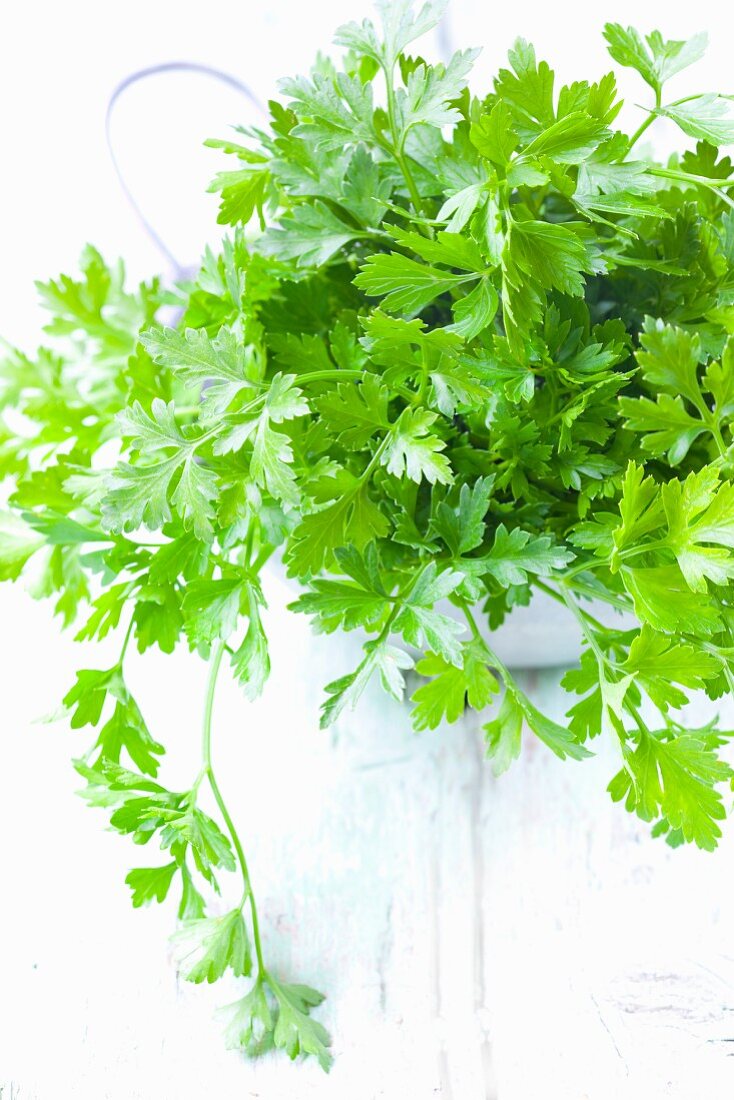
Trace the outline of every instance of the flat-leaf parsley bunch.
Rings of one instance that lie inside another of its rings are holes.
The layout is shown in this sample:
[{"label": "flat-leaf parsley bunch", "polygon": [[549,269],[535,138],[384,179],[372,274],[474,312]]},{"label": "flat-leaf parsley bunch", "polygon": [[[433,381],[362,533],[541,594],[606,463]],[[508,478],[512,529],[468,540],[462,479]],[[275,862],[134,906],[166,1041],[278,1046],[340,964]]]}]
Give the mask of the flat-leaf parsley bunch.
[{"label": "flat-leaf parsley bunch", "polygon": [[[243,998],[225,1010],[228,1042],[253,1054],[275,1047],[330,1063],[328,1033],[311,1015],[322,995],[276,976],[266,963],[244,851],[212,769],[211,721],[216,679],[223,661],[251,700],[263,690],[270,672],[260,576],[269,558],[281,556],[301,593],[292,606],[323,631],[357,630],[366,638],[359,667],[327,686],[322,723],[333,723],[375,677],[398,700],[419,650],[411,715],[418,731],[493,706],[483,730],[497,772],[517,758],[525,725],[557,756],[581,760],[602,732],[617,744],[621,765],[609,792],[671,841],[715,848],[732,770],[719,753],[727,736],[714,723],[690,729],[679,711],[694,690],[716,699],[734,688],[734,486],[732,477],[734,383],[734,168],[717,148],[734,141],[730,97],[709,93],[676,99],[667,92],[670,79],[703,55],[705,37],[673,42],[611,24],[604,30],[613,60],[638,71],[655,98],[632,136],[614,128],[620,107],[613,74],[555,89],[553,72],[522,39],[483,97],[467,88],[476,50],[433,66],[408,49],[440,16],[440,6],[384,2],[378,29],[369,21],[340,28],[341,66],[322,57],[309,77],[285,80],[267,130],[243,129],[236,140],[212,141],[234,164],[212,184],[221,197],[219,222],[234,227],[218,254],[207,250],[197,279],[164,292],[156,281],[126,291],[122,273],[88,248],[79,280],[65,276],[41,286],[54,345],[31,356],[8,350],[0,368],[0,471],[9,492],[0,520],[0,578],[25,576],[83,642],[120,630],[124,640],[113,668],[80,670],[64,701],[74,728],[92,727],[92,746],[77,763],[90,804],[109,811],[112,827],[162,854],[128,874],[134,906],[164,899],[176,883],[180,929],[173,938],[184,978],[212,982],[228,971],[253,978]],[[210,661],[201,769],[186,791],[171,791],[156,778],[162,750],[124,679],[127,648],[173,650],[180,641]],[[537,589],[575,615],[585,640],[579,663],[562,681],[576,698],[563,725],[539,711],[492,649],[490,632]],[[638,139],[660,117],[678,124],[688,149],[661,165],[643,153]],[[240,868],[242,900],[223,914],[208,907],[220,873]],[[614,629],[598,621],[599,602],[628,613]],[[162,304],[178,306],[180,321],[170,329],[155,321]],[[205,785],[213,791],[218,821],[198,805]]]}]

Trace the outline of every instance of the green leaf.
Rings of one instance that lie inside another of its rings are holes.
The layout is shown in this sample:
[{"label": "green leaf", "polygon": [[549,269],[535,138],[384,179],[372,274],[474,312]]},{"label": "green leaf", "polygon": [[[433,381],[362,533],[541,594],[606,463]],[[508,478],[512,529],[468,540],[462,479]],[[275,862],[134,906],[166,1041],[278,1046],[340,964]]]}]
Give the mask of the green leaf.
[{"label": "green leaf", "polygon": [[408,643],[422,649],[429,649],[457,667],[462,667],[463,651],[457,637],[464,632],[464,626],[454,618],[436,610],[434,605],[449,596],[462,582],[462,574],[449,569],[439,572],[435,562],[431,562],[423,571],[402,604],[401,609],[395,621],[395,629],[400,632]]},{"label": "green leaf", "polygon": [[717,784],[731,778],[732,772],[728,765],[718,759],[715,750],[697,730],[666,739],[664,734],[653,732],[641,732],[635,749],[625,748],[625,768],[616,775],[608,787],[614,801],[625,800],[626,808],[637,813],[644,820],[649,821],[662,813],[674,829],[680,829],[685,840],[695,842],[699,848],[713,851],[722,832],[717,823],[725,817],[725,811]]},{"label": "green leaf", "polygon": [[452,507],[445,501],[441,501],[437,506],[431,520],[431,530],[441,537],[452,553],[457,557],[477,548],[483,541],[486,527],[485,518],[488,512],[494,481],[493,477],[477,478],[471,487],[466,483],[461,486],[457,505]]},{"label": "green leaf", "polygon": [[326,691],[329,697],[322,705],[321,728],[327,728],[335,722],[347,707],[353,709],[364,691],[374,672],[378,671],[382,687],[400,702],[406,686],[402,672],[413,667],[413,659],[402,650],[383,641],[368,642],[365,648],[365,656],[355,671],[339,678],[326,686]]},{"label": "green leaf", "polygon": [[470,131],[470,140],[482,156],[487,158],[500,168],[504,168],[508,165],[519,143],[519,139],[514,127],[514,116],[510,108],[503,100],[499,100],[488,114],[482,114],[477,121],[472,123]]},{"label": "green leaf", "polygon": [[320,510],[308,514],[294,530],[288,553],[289,572],[297,576],[303,577],[319,572],[326,562],[330,562],[336,549],[352,544],[360,550],[374,539],[384,537],[389,529],[389,523],[377,504],[369,497],[368,485],[357,482],[349,487],[339,499],[333,501]]},{"label": "green leaf", "polygon": [[286,434],[271,426],[306,415],[310,410],[301,390],[294,385],[295,376],[277,373],[273,378],[261,410],[247,414],[217,440],[214,446],[215,454],[222,455],[241,450],[247,443],[251,444],[250,463],[250,474],[256,484],[267,491],[277,500],[289,508],[297,505],[300,498],[293,469],[293,449]]},{"label": "green leaf", "polygon": [[619,64],[636,69],[646,82],[656,91],[670,78],[702,57],[707,45],[707,34],[698,34],[687,40],[664,40],[658,31],[654,31],[643,40],[637,31],[630,27],[625,29],[620,24],[607,23],[603,29],[610,54]]},{"label": "green leaf", "polygon": [[490,574],[503,587],[528,583],[528,575],[549,576],[556,570],[561,570],[575,557],[570,551],[554,546],[550,536],[534,536],[520,528],[508,529],[503,522],[497,527],[491,549],[481,557],[462,562],[461,568],[474,575]]},{"label": "green leaf", "polygon": [[209,881],[213,881],[212,869],[219,867],[234,871],[235,863],[230,844],[215,821],[202,811],[192,804],[190,796],[184,796],[175,809],[167,809],[162,817],[161,847],[175,850],[177,845],[185,844],[190,846],[196,867]]},{"label": "green leaf", "polygon": [[44,543],[44,538],[18,515],[14,512],[0,511],[0,580],[14,580],[19,576],[27,562]]},{"label": "green leaf", "polygon": [[112,715],[100,731],[96,744],[102,756],[108,761],[119,762],[123,749],[141,772],[155,776],[159,767],[159,761],[155,758],[165,752],[163,746],[153,739],[134,699],[125,691],[122,699],[118,699]]},{"label": "green leaf", "polygon": [[682,398],[661,393],[654,402],[645,397],[634,399],[626,397],[620,397],[620,411],[626,419],[626,426],[632,431],[643,432],[642,448],[656,455],[667,455],[668,462],[674,466],[680,464],[698,438],[706,432],[706,425],[701,419],[691,415],[686,409]]},{"label": "green leaf", "polygon": [[579,760],[587,758],[590,754],[576,739],[572,731],[552,720],[538,710],[525,695],[514,689],[525,720],[532,731],[562,760],[568,758]]},{"label": "green leaf", "polygon": [[152,529],[160,528],[172,518],[169,498],[175,506],[187,530],[192,529],[197,537],[203,540],[211,539],[213,511],[212,502],[216,495],[216,479],[213,471],[199,464],[196,457],[197,440],[184,435],[176,423],[174,405],[155,398],[149,415],[138,402],[118,418],[122,434],[130,439],[133,450],[151,460],[144,464],[120,463],[108,480],[109,490],[105,497],[103,507],[108,528],[114,532],[136,530],[144,524]]},{"label": "green leaf", "polygon": [[497,776],[503,774],[520,755],[524,715],[516,697],[510,690],[505,690],[501,705],[495,717],[482,727],[485,737],[487,757],[492,761],[492,772]]},{"label": "green leaf", "polygon": [[278,1010],[273,1039],[276,1048],[284,1050],[292,1061],[300,1055],[315,1057],[322,1069],[328,1072],[333,1060],[329,1050],[331,1040],[326,1028],[310,1016],[311,1009],[323,1003],[323,995],[309,987],[277,982],[269,975],[268,982],[277,1002]]},{"label": "green leaf", "polygon": [[467,77],[480,51],[475,48],[454,53],[447,65],[441,64],[431,65],[419,64],[409,73],[404,96],[399,101],[403,122],[401,131],[404,136],[411,127],[422,124],[440,127],[461,121],[461,113],[454,107],[449,105],[451,100],[458,98],[466,84]]},{"label": "green leaf", "polygon": [[102,640],[119,625],[122,613],[126,606],[131,589],[128,583],[117,584],[104,591],[92,603],[93,611],[82,628],[75,636],[75,641],[80,641],[93,639]]},{"label": "green leaf", "polygon": [[706,681],[714,677],[719,670],[719,663],[713,655],[699,650],[688,644],[673,641],[670,637],[658,633],[646,625],[632,641],[623,668],[635,676],[635,682],[646,691],[655,704],[665,710],[669,706],[677,708],[688,702],[688,697],[677,685],[696,690],[704,689]]},{"label": "green leaf", "polygon": [[357,450],[367,445],[377,431],[389,429],[388,409],[389,391],[375,375],[366,374],[360,384],[341,383],[314,402],[318,411],[327,421],[343,446]]},{"label": "green leaf", "polygon": [[360,230],[349,226],[334,214],[328,206],[321,201],[310,204],[305,203],[295,207],[292,212],[282,218],[278,228],[269,228],[260,245],[260,251],[265,255],[281,261],[295,261],[298,268],[319,267],[325,264],[348,243],[360,236]]},{"label": "green leaf", "polygon": [[235,909],[222,916],[186,921],[178,932],[170,937],[177,966],[183,978],[194,983],[215,982],[230,968],[235,976],[249,975],[251,968],[251,961],[248,935],[241,910]]},{"label": "green leaf", "polygon": [[580,238],[563,225],[541,222],[514,222],[509,238],[512,263],[522,272],[545,288],[553,288],[570,295],[582,295],[584,287],[583,272],[593,271],[593,265]]},{"label": "green leaf", "polygon": [[342,72],[338,73],[314,71],[312,82],[302,77],[280,81],[279,87],[292,101],[292,107],[299,119],[294,135],[312,141],[320,152],[343,150],[345,146],[362,142],[371,143],[374,139],[372,86]]},{"label": "green leaf", "polygon": [[446,199],[436,217],[437,222],[446,221],[446,231],[457,233],[464,228],[479,204],[483,193],[483,184],[475,183],[466,186]]},{"label": "green leaf", "polygon": [[348,575],[348,580],[319,579],[311,582],[310,591],[302,594],[297,601],[289,605],[290,609],[313,616],[318,622],[319,628],[329,633],[339,628],[350,630],[360,627],[374,628],[391,607],[388,595],[382,583],[379,560],[374,544],[370,544],[363,555],[354,546],[335,552],[339,568]]},{"label": "green leaf", "polygon": [[548,157],[560,164],[582,164],[609,135],[609,130],[599,119],[591,117],[583,111],[577,111],[560,118],[538,134],[522,151],[522,158]]},{"label": "green leaf", "polygon": [[371,58],[390,72],[400,54],[411,42],[425,34],[438,23],[446,7],[445,0],[430,0],[415,11],[413,4],[405,0],[379,0],[376,6],[380,14],[382,37],[370,19],[358,24],[353,22],[340,27],[333,38],[336,43]]},{"label": "green leaf", "polygon": [[240,578],[204,579],[196,580],[186,587],[183,603],[186,631],[192,646],[207,645],[220,638],[226,640],[235,630],[240,612],[245,586]]},{"label": "green leaf", "polygon": [[477,284],[472,291],[456,302],[453,307],[454,324],[450,328],[468,341],[472,340],[487,328],[491,323],[497,311],[499,300],[497,292],[493,284],[488,277],[484,277]]},{"label": "green leaf", "polygon": [[180,605],[180,597],[178,591],[171,585],[145,586],[139,590],[133,615],[138,650],[142,653],[151,646],[156,645],[165,653],[172,653],[178,642],[184,623]]},{"label": "green leaf", "polygon": [[252,390],[255,380],[253,364],[246,348],[229,327],[223,325],[212,339],[205,330],[186,328],[183,333],[171,328],[153,329],[141,333],[140,339],[154,363],[171,369],[187,384],[205,386],[202,392],[203,407],[213,416],[224,412],[242,391]]},{"label": "green leaf", "polygon": [[480,712],[498,690],[498,682],[488,669],[483,648],[473,641],[462,645],[462,667],[458,668],[437,654],[429,652],[416,666],[416,672],[431,679],[416,690],[412,697],[413,706],[412,715],[413,725],[416,730],[435,729],[442,721],[455,722],[463,715],[467,705]]},{"label": "green leaf", "polygon": [[661,488],[661,495],[668,525],[668,541],[689,587],[696,592],[703,593],[707,592],[707,580],[719,585],[726,585],[734,575],[734,555],[730,552],[734,547],[734,486],[727,483],[714,488],[710,481],[704,485],[700,476],[692,474],[682,483],[675,478]]},{"label": "green leaf", "polygon": [[473,239],[463,234],[440,231],[433,237],[424,236],[419,233],[393,229],[392,233],[398,243],[406,249],[410,249],[418,256],[430,264],[442,264],[446,266],[459,268],[469,272],[484,273],[486,266],[481,251]]},{"label": "green leaf", "polygon": [[354,285],[370,296],[383,298],[382,307],[389,311],[411,314],[418,313],[442,294],[464,283],[467,277],[463,275],[457,275],[394,253],[382,253],[368,257],[363,268],[354,280]]},{"label": "green leaf", "polygon": [[100,719],[108,692],[116,699],[125,698],[126,690],[118,665],[108,670],[81,670],[77,672],[75,683],[63,698],[63,706],[73,711],[69,722],[72,728],[81,728],[88,724],[96,726]]},{"label": "green leaf", "polygon": [[622,567],[621,574],[625,587],[632,597],[636,614],[641,621],[664,633],[673,634],[684,632],[699,635],[705,638],[715,633],[721,626],[720,614],[715,606],[700,599],[699,595],[690,589],[678,565],[659,566],[640,568]]},{"label": "green leaf", "polygon": [[731,102],[728,97],[714,94],[704,94],[686,100],[677,104],[672,104],[658,109],[657,113],[673,120],[685,134],[698,140],[706,141],[718,147],[724,145],[734,144],[734,120]]},{"label": "green leaf", "polygon": [[398,477],[406,476],[413,481],[419,482],[424,478],[431,483],[451,484],[453,477],[449,461],[443,453],[445,442],[429,431],[437,419],[436,414],[423,409],[405,409],[389,437],[386,449],[382,452],[381,461],[390,473]]},{"label": "green leaf", "polygon": [[260,616],[260,606],[264,601],[259,587],[252,584],[247,584],[247,595],[248,627],[241,645],[232,655],[231,662],[234,675],[243,688],[246,696],[251,701],[259,697],[269,676],[270,670],[270,659],[267,639]]},{"label": "green leaf", "polygon": [[494,774],[502,774],[520,754],[523,721],[561,760],[568,758],[581,761],[591,755],[578,740],[572,730],[560,725],[541,713],[508,675],[504,673],[505,677],[505,692],[501,706],[496,717],[484,726],[488,754],[493,760]]},{"label": "green leaf", "polygon": [[125,880],[132,890],[132,904],[136,908],[146,905],[153,901],[161,903],[165,900],[178,867],[177,863],[174,861],[161,867],[141,868],[130,871]]},{"label": "green leaf", "polygon": [[[269,173],[264,165],[219,172],[208,188],[209,192],[219,192],[221,196],[217,223],[227,225],[248,224],[256,210],[260,215],[266,198],[269,181]],[[215,147],[215,142],[209,141],[204,144]],[[224,151],[232,151],[230,147]]]},{"label": "green leaf", "polygon": [[227,1049],[240,1049],[250,1057],[255,1057],[273,1048],[274,1015],[269,1005],[263,982],[258,980],[249,993],[237,1001],[218,1010],[216,1015],[224,1024],[224,1036]]},{"label": "green leaf", "polygon": [[539,129],[552,124],[555,116],[553,98],[554,74],[545,61],[537,62],[534,47],[522,38],[518,38],[507,54],[513,70],[501,69],[495,81],[495,90],[498,97],[508,103],[513,109],[518,126],[532,134]]}]

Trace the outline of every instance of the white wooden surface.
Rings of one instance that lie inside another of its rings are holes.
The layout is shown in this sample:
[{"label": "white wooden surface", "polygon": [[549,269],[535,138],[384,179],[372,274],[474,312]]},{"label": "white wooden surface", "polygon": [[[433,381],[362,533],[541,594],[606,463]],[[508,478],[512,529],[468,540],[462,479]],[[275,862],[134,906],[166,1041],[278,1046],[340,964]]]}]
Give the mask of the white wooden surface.
[{"label": "white wooden surface", "polygon": [[[55,708],[79,664],[78,648],[58,638],[47,610],[18,591],[0,587],[0,945],[0,1100],[405,1100],[641,1100],[727,1098],[734,1093],[733,840],[712,857],[694,851],[671,852],[610,802],[603,789],[616,764],[607,745],[593,762],[563,764],[532,743],[510,773],[496,782],[482,763],[477,732],[469,725],[413,736],[402,709],[373,692],[333,735],[316,729],[319,686],[353,664],[354,652],[341,640],[310,637],[306,623],[283,616],[283,593],[272,592],[273,678],[263,703],[250,707],[226,684],[216,710],[216,741],[223,783],[245,837],[260,902],[269,958],[289,976],[318,985],[330,994],[322,1015],[334,1032],[337,1062],[329,1079],[313,1066],[270,1061],[256,1068],[225,1052],[211,1010],[238,991],[181,986],[172,972],[165,945],[174,920],[168,907],[133,912],[122,879],[134,861],[149,855],[103,829],[104,819],[72,795],[78,783],[68,763],[85,735],[30,722]],[[266,98],[279,74],[302,71],[338,21],[367,13],[363,0],[276,0],[261,6],[211,0],[206,9],[182,0],[130,1],[111,34],[99,33],[100,8],[90,0],[42,1],[8,9],[0,88],[11,107],[2,120],[4,143],[24,167],[0,178],[2,335],[32,347],[39,321],[30,292],[33,277],[72,268],[81,242],[90,238],[112,256],[124,252],[137,278],[160,265],[118,192],[101,138],[104,106],[113,83],[136,67],[186,56],[247,76]],[[175,89],[176,112],[168,85],[121,111],[118,123],[133,185],[146,184],[146,210],[174,246],[192,261],[212,223],[214,200],[202,191],[215,166],[198,141],[242,117],[241,104],[197,82]],[[565,79],[579,76],[579,47],[590,75],[607,68],[596,6],[574,7],[572,36],[556,5],[530,0],[521,9],[451,0],[451,26],[456,44],[485,46],[476,77],[485,86],[517,32],[533,38]],[[136,661],[131,674],[153,728],[171,749],[164,778],[183,787],[196,772],[204,669],[193,657]],[[730,14],[720,1],[619,0],[611,17],[680,37],[706,27],[713,37],[706,64],[677,79],[676,95],[730,84]],[[622,73],[628,122],[645,94],[632,73]],[[550,672],[530,684],[538,700],[562,710]],[[75,166],[57,173],[49,192],[49,164]]]},{"label": "white wooden surface", "polygon": [[[267,955],[274,969],[327,991],[322,1017],[334,1033],[335,1068],[327,1079],[316,1066],[271,1059],[254,1066],[225,1051],[211,1010],[237,996],[240,982],[200,989],[177,982],[166,951],[174,914],[166,907],[133,912],[122,880],[128,868],[155,855],[103,830],[104,817],[76,800],[68,759],[84,736],[59,726],[29,725],[30,716],[50,710],[70,679],[76,648],[55,638],[47,611],[13,589],[0,591],[4,726],[0,749],[3,981],[0,1002],[0,1086],[22,1100],[192,1100],[216,1094],[217,1100],[405,1100],[588,1100],[728,1097],[734,1090],[734,899],[731,886],[734,852],[729,836],[715,857],[689,850],[671,852],[610,802],[603,789],[616,764],[607,744],[586,764],[562,763],[532,740],[511,772],[496,781],[484,761],[475,722],[415,736],[401,707],[374,692],[330,734],[317,731],[319,686],[354,663],[352,642],[311,636],[305,622],[284,612],[284,590],[274,582],[270,591],[275,674],[263,701],[251,707],[225,682],[215,712],[215,748],[221,779],[245,839],[262,912]],[[164,777],[173,785],[188,783],[196,770],[204,667],[183,653],[171,659],[136,659],[130,672],[153,729],[171,749]],[[562,714],[555,671],[524,678],[538,704]],[[237,896],[234,877],[221,904]]]}]

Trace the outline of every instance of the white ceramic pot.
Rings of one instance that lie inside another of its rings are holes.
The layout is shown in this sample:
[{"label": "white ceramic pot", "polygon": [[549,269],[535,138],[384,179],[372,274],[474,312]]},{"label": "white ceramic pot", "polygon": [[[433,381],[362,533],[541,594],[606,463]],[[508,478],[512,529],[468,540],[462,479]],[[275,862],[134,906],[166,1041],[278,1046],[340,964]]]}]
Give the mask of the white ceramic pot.
[{"label": "white ceramic pot", "polygon": [[[530,669],[564,667],[578,663],[582,644],[582,633],[578,623],[569,610],[544,592],[535,591],[528,605],[516,607],[496,630],[490,631],[482,616],[477,617],[482,634],[497,656],[511,669]],[[635,624],[630,616],[621,614],[602,602],[596,601],[589,605],[593,616],[608,627],[626,628]],[[442,611],[463,621],[460,611],[446,600],[441,606]]]},{"label": "white ceramic pot", "polygon": [[[582,633],[576,620],[569,610],[544,592],[535,591],[528,605],[515,607],[500,627],[491,632],[483,616],[476,616],[481,632],[497,656],[511,669],[538,669],[570,666],[578,662],[582,645]],[[602,602],[593,601],[589,606],[593,615],[606,626],[628,628],[635,624],[631,616],[621,614]],[[300,590],[295,580],[287,576],[281,561],[272,560],[266,567],[296,598]],[[464,624],[464,616],[450,601],[446,600],[436,606],[441,611]]]}]

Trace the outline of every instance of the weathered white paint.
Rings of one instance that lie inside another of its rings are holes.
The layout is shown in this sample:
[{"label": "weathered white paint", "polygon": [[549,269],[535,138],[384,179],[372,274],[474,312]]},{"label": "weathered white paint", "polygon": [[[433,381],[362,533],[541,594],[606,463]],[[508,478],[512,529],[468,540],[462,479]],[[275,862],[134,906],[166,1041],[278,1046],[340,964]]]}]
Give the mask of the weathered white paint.
[{"label": "weathered white paint", "polygon": [[[415,736],[402,709],[375,691],[332,732],[318,732],[315,714],[321,685],[354,663],[352,640],[312,637],[305,623],[283,612],[283,589],[271,584],[274,675],[264,700],[249,708],[233,685],[224,683],[215,714],[215,740],[221,780],[244,836],[260,901],[267,954],[275,970],[328,992],[321,1016],[333,1031],[336,1066],[327,1079],[316,1066],[269,1059],[254,1067],[224,1049],[211,1010],[237,996],[241,983],[195,989],[176,982],[165,944],[173,919],[168,907],[132,912],[121,880],[133,861],[154,863],[155,856],[103,831],[103,819],[71,796],[75,783],[65,761],[84,735],[27,723],[31,715],[50,709],[70,680],[76,648],[55,640],[47,613],[19,592],[0,591],[2,621],[17,624],[1,636],[6,723],[0,747],[4,962],[0,1030],[0,1085],[20,1087],[19,1100],[180,1100],[257,1098],[261,1100],[492,1100],[662,1100],[731,1095],[734,1078],[734,967],[731,839],[713,857],[690,850],[671,852],[610,802],[603,789],[616,764],[609,745],[586,764],[562,763],[530,740],[519,763],[498,781],[484,762],[475,722]],[[130,673],[154,728],[172,751],[164,778],[174,786],[188,783],[195,771],[204,670],[195,658],[134,659]],[[561,717],[556,672],[544,671],[523,678],[537,703]],[[237,895],[235,880],[226,884],[223,905]]]}]

